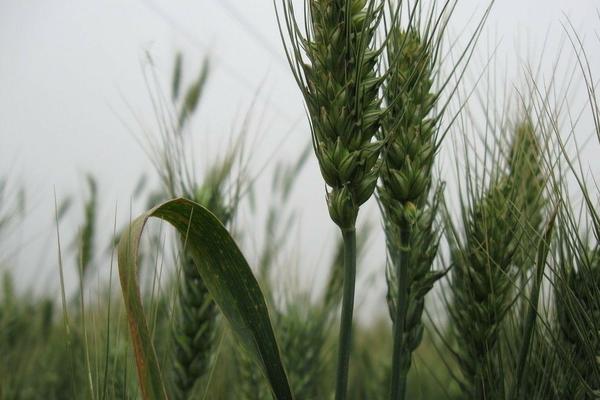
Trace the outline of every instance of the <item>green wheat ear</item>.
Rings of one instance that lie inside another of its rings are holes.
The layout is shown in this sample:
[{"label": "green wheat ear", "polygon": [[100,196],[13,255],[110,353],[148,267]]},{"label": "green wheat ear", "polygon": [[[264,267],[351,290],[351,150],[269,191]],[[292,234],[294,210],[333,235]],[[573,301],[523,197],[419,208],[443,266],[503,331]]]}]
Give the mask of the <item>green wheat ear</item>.
[{"label": "green wheat ear", "polygon": [[511,197],[512,189],[508,180],[503,178],[493,185],[485,195],[477,201],[467,213],[465,224],[465,236],[464,243],[451,242],[453,267],[451,279],[451,288],[453,300],[449,308],[451,319],[455,332],[458,359],[464,380],[463,389],[471,399],[498,399],[503,398],[504,389],[499,352],[502,321],[510,305],[512,284],[514,279],[511,270],[516,243],[514,230],[517,222]]},{"label": "green wheat ear", "polygon": [[276,327],[281,344],[282,352],[290,381],[297,399],[313,399],[326,398],[325,391],[322,378],[326,370],[324,354],[329,324],[327,312],[310,304],[309,298],[297,297],[289,300],[285,309],[277,314]]},{"label": "green wheat ear", "polygon": [[322,175],[328,187],[327,202],[331,218],[341,229],[353,229],[360,205],[366,202],[373,194],[378,177],[378,159],[382,145],[375,140],[383,115],[379,93],[383,80],[376,75],[381,51],[374,47],[375,35],[383,10],[383,2],[378,0],[312,0],[308,2],[309,32],[305,33],[300,31],[294,20],[293,8],[290,2],[284,1],[284,20],[291,38],[291,48],[286,48],[292,69],[304,97],[310,118],[314,149],[317,157]]},{"label": "green wheat ear", "polygon": [[[516,216],[515,236],[518,238],[513,260],[515,271],[515,286],[518,294],[506,323],[506,330],[515,329],[506,335],[506,344],[520,349],[518,358],[515,362],[518,380],[522,381],[524,376],[528,379],[540,379],[543,384],[543,375],[534,369],[537,355],[541,353],[546,342],[535,337],[523,340],[524,330],[529,329],[532,333],[539,324],[537,312],[537,299],[531,299],[532,295],[538,297],[543,278],[543,273],[536,272],[536,256],[540,241],[544,240],[543,226],[544,216],[548,203],[545,192],[546,180],[540,136],[528,112],[514,127],[512,141],[507,161],[509,171],[508,176],[512,189],[512,199]],[[511,390],[522,391],[521,395],[536,394],[534,384],[524,389],[521,381]],[[524,373],[527,358],[534,364],[528,368],[528,374]],[[526,349],[522,345],[531,346],[532,343],[539,347]],[[531,307],[535,301],[536,312],[532,314]]]},{"label": "green wheat ear", "polygon": [[420,345],[424,328],[422,320],[426,295],[443,273],[432,271],[432,264],[437,252],[440,234],[434,226],[440,199],[440,193],[430,198],[432,183],[432,171],[436,149],[438,119],[432,116],[437,97],[432,91],[433,81],[433,57],[429,45],[413,27],[405,31],[395,27],[388,37],[387,55],[390,63],[384,88],[385,100],[389,104],[387,116],[384,120],[382,138],[387,137],[389,142],[382,158],[381,184],[378,188],[379,201],[383,216],[389,257],[387,273],[388,289],[388,304],[395,331],[392,379],[392,399],[404,398],[406,390],[406,378],[411,365],[412,352]]},{"label": "green wheat ear", "polygon": [[237,381],[234,390],[236,399],[243,400],[272,400],[273,397],[269,389],[268,383],[260,371],[256,366],[256,364],[246,352],[237,346],[236,348],[237,353],[235,357],[237,364]]},{"label": "green wheat ear", "polygon": [[173,375],[174,399],[188,399],[196,384],[208,371],[212,360],[215,343],[217,319],[218,312],[213,300],[198,273],[194,262],[190,255],[184,252],[184,259],[182,263],[181,282],[178,294],[178,313],[173,332],[174,346],[175,351],[173,369]]},{"label": "green wheat ear", "polygon": [[538,241],[542,234],[542,226],[544,218],[544,208],[547,203],[544,197],[544,191],[546,180],[542,163],[542,148],[535,128],[530,118],[526,118],[516,125],[513,142],[511,146],[509,158],[509,176],[514,193],[514,202],[515,208],[519,215],[519,221],[518,225],[523,231],[519,236],[521,240],[514,256],[514,261],[517,267],[525,274],[530,271],[531,267],[535,264],[535,250]]},{"label": "green wheat ear", "polygon": [[381,0],[308,0],[305,4],[305,31],[298,26],[292,0],[281,0],[283,7],[283,17],[278,19],[283,36],[283,24],[289,36],[289,44],[285,49],[292,71],[304,98],[310,121],[313,146],[323,178],[327,187],[326,196],[330,217],[340,228],[344,241],[344,278],[336,386],[336,400],[344,400],[347,393],[356,272],[356,221],[360,206],[372,196],[379,178],[380,154],[382,142],[376,140],[384,114],[380,92],[384,80],[376,74],[382,50],[375,45],[376,33],[383,16],[385,2]]},{"label": "green wheat ear", "polygon": [[86,278],[89,274],[89,271],[92,265],[94,255],[94,243],[96,236],[97,208],[98,208],[98,191],[96,179],[89,173],[86,177],[89,192],[89,196],[84,205],[84,221],[78,236],[78,241],[77,264],[79,267],[80,281],[83,286]]}]

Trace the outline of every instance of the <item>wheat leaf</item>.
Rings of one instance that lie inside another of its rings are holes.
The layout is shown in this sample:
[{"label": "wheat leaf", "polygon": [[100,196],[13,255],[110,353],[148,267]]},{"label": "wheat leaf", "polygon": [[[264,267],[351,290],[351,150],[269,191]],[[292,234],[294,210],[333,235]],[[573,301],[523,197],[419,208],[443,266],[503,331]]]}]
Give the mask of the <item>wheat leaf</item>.
[{"label": "wheat leaf", "polygon": [[146,212],[132,222],[128,230],[121,238],[118,250],[119,272],[136,359],[139,382],[144,400],[167,399],[166,392],[157,358],[143,310],[137,274],[138,248],[145,223],[151,217],[159,218],[168,222],[176,228],[179,233],[187,238],[187,249],[190,253],[206,286],[240,342],[251,355],[255,356],[271,385],[273,392],[277,399],[285,400],[292,399],[291,393],[262,292],[247,262],[231,236],[214,215],[198,204],[186,199],[175,199],[162,204]]}]

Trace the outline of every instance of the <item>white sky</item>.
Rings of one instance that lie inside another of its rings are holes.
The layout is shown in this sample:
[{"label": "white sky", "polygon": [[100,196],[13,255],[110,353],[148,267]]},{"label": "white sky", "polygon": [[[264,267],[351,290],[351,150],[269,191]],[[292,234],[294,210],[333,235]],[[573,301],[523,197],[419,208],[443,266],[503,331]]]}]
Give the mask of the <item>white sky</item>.
[{"label": "white sky", "polygon": [[[191,134],[198,136],[198,164],[202,165],[224,146],[256,97],[254,109],[256,142],[252,147],[255,172],[270,159],[294,159],[309,139],[302,102],[283,55],[271,0],[235,0],[157,1],[129,0],[77,1],[59,0],[0,0],[0,174],[9,176],[14,188],[23,183],[28,189],[30,218],[24,228],[15,233],[15,242],[23,244],[10,260],[26,279],[36,285],[57,287],[55,234],[52,219],[54,186],[59,197],[85,194],[84,174],[90,171],[100,178],[102,221],[110,221],[110,232],[115,204],[119,205],[119,220],[127,220],[130,191],[142,171],[153,172],[149,161],[132,134],[141,136],[140,120],[147,129],[156,129],[143,75],[146,50],[152,55],[158,76],[168,85],[174,53],[180,49],[184,54],[188,81],[194,76],[203,58],[208,55],[212,61],[212,74]],[[479,69],[484,64],[491,47],[498,46],[496,59],[500,69],[511,80],[518,75],[518,66],[527,61],[534,63],[547,37],[545,71],[556,60],[567,17],[590,45],[592,60],[598,61],[600,22],[598,0],[497,0],[473,64]],[[301,225],[292,232],[295,253],[302,256],[301,275],[305,282],[321,282],[329,247],[334,242],[336,231],[328,219],[322,181],[312,158],[302,176],[291,207],[299,208]],[[453,33],[459,33],[484,10],[484,0],[460,1],[451,24]],[[382,268],[384,248],[377,242],[365,268],[374,271]],[[383,290],[377,293],[359,292],[359,296],[383,307]],[[573,49],[568,45],[561,51],[560,62],[573,60]],[[258,193],[258,206],[268,201],[268,189]],[[268,188],[270,173],[267,169],[258,187]],[[248,259],[256,256],[252,243],[245,243]],[[60,226],[67,238],[76,228],[72,226]],[[72,213],[81,215],[81,204],[76,203]],[[382,289],[382,272],[375,283]],[[363,215],[374,212],[372,203]],[[242,216],[240,226],[249,218]]]}]

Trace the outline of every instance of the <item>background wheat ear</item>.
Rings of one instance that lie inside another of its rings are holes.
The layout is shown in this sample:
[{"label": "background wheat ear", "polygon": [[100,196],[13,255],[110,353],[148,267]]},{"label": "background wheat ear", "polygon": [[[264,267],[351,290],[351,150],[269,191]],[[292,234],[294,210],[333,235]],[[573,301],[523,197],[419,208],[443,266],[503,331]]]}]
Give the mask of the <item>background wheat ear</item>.
[{"label": "background wheat ear", "polygon": [[215,343],[218,311],[206,287],[198,276],[196,266],[191,257],[184,250],[181,268],[181,283],[178,290],[178,303],[177,314],[173,330],[174,349],[173,372],[173,385],[174,399],[187,399],[193,391],[196,384],[208,372],[213,354]]},{"label": "background wheat ear", "polygon": [[[181,275],[179,281],[177,293],[178,300],[177,315],[173,329],[174,348],[175,352],[173,364],[173,387],[176,398],[187,399],[194,391],[194,387],[208,372],[212,364],[216,344],[217,322],[218,312],[215,304],[199,274],[195,263],[186,249],[186,237],[180,237],[181,257]],[[221,162],[214,165],[205,176],[203,185],[198,188],[191,193],[191,198],[200,204],[208,208],[223,224],[228,225],[231,221],[234,215],[235,206],[227,203],[225,191],[227,181],[232,170],[235,153],[232,153]]]},{"label": "background wheat ear", "polygon": [[277,316],[276,328],[278,332],[291,385],[294,389],[295,396],[299,399],[310,399],[327,398],[330,389],[323,385],[322,377],[326,370],[325,350],[330,326],[328,313],[319,307],[310,304],[310,299],[295,295]]},{"label": "background wheat ear", "polygon": [[[508,180],[512,189],[508,201],[512,203],[516,223],[514,230],[516,247],[512,259],[514,271],[513,294],[513,303],[504,319],[501,343],[506,375],[505,382],[508,382],[509,398],[547,398],[553,394],[551,379],[555,374],[559,358],[549,351],[553,341],[552,323],[548,310],[548,305],[544,303],[543,287],[549,271],[550,260],[548,256],[553,245],[553,235],[558,205],[551,213],[551,201],[560,202],[548,183],[547,166],[551,164],[554,157],[548,150],[549,138],[544,136],[543,117],[533,117],[531,107],[524,106],[515,123],[510,124],[510,141],[506,159]],[[547,225],[544,221],[548,215]]]},{"label": "background wheat ear", "polygon": [[272,396],[270,393],[268,385],[264,377],[256,367],[255,363],[250,357],[250,356],[237,346],[233,346],[236,348],[236,354],[235,358],[237,365],[237,381],[235,385],[235,398],[242,400],[271,400]]},{"label": "background wheat ear", "polygon": [[510,195],[512,191],[509,180],[504,177],[492,182],[491,187],[481,198],[475,200],[472,207],[466,211],[464,241],[460,243],[452,238],[451,245],[453,267],[450,282],[452,297],[449,309],[457,350],[458,359],[464,381],[462,385],[465,395],[475,399],[499,399],[504,397],[504,387],[500,341],[503,319],[510,306],[514,276],[512,269],[512,259],[516,245],[515,233],[516,217]]},{"label": "background wheat ear", "polygon": [[513,259],[516,266],[521,272],[521,286],[525,280],[525,276],[535,264],[535,251],[538,241],[542,235],[542,226],[544,218],[545,207],[547,203],[544,192],[547,181],[546,174],[544,170],[543,151],[540,134],[530,116],[526,116],[516,124],[508,158],[509,176],[514,194],[514,206],[519,218],[518,226],[522,231],[519,235],[519,243]]},{"label": "background wheat ear", "polygon": [[80,291],[84,290],[85,283],[88,276],[89,276],[95,254],[96,226],[97,222],[98,202],[98,189],[96,180],[93,175],[89,174],[85,177],[88,189],[88,197],[84,205],[84,219],[79,232],[76,238],[75,246],[78,250],[76,256],[77,256],[76,263],[80,277]]},{"label": "background wheat ear", "polygon": [[[206,166],[206,172],[199,178],[195,172],[187,131],[202,99],[203,93],[209,74],[209,61],[205,59],[195,79],[186,87],[183,83],[185,77],[182,56],[178,53],[175,58],[171,89],[172,104],[164,106],[161,95],[153,96],[153,102],[164,107],[157,111],[160,124],[160,142],[151,146],[153,161],[162,183],[162,190],[154,196],[152,205],[170,198],[185,197],[207,208],[226,226],[232,221],[239,202],[241,179],[232,177],[240,160],[241,142],[237,142],[219,159]],[[178,271],[171,283],[172,293],[175,299],[173,308],[174,316],[170,329],[171,347],[165,351],[169,352],[170,363],[168,389],[172,398],[185,400],[197,395],[201,383],[207,384],[206,379],[213,363],[219,322],[217,308],[204,283],[188,250],[187,238],[182,234],[176,243],[178,258]],[[238,140],[244,140],[242,134]]]},{"label": "background wheat ear", "polygon": [[517,331],[513,338],[517,340],[522,331],[529,304],[528,293],[535,280],[533,278],[538,244],[543,238],[543,223],[549,202],[546,193],[546,187],[548,180],[545,165],[545,147],[540,125],[543,118],[538,118],[535,126],[530,110],[525,110],[514,125],[511,134],[512,141],[508,152],[507,161],[508,169],[507,178],[510,182],[511,190],[510,198],[516,218],[516,225],[514,230],[517,245],[512,260],[516,269],[515,284],[517,292],[521,294],[516,300],[513,309],[515,314],[511,321]]}]

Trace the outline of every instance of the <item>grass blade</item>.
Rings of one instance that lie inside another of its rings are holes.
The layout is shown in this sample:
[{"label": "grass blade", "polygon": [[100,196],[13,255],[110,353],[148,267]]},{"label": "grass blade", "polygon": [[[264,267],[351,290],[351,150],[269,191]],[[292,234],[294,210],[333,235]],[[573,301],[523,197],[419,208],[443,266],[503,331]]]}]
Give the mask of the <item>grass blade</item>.
[{"label": "grass blade", "polygon": [[145,223],[151,217],[159,218],[168,222],[176,228],[180,234],[187,236],[188,249],[206,286],[223,314],[231,325],[233,331],[247,351],[256,357],[266,376],[277,399],[283,400],[292,399],[291,391],[279,352],[263,295],[247,262],[232,238],[216,217],[203,207],[189,200],[183,199],[175,199],[162,204],[143,214],[131,223],[128,230],[120,240],[118,254],[120,278],[135,352],[140,387],[144,400],[167,399],[166,391],[146,320],[143,310],[137,274],[137,255],[141,237]]}]

